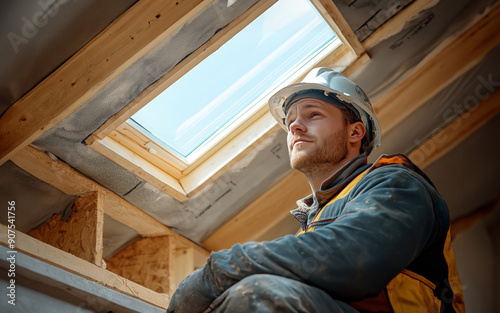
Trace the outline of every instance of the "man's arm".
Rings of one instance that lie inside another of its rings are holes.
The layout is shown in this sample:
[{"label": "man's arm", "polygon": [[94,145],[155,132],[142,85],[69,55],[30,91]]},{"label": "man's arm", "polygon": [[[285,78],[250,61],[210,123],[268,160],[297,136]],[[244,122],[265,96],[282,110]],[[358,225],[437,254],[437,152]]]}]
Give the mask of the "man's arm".
[{"label": "man's arm", "polygon": [[410,263],[436,234],[435,214],[431,196],[423,181],[405,169],[388,166],[368,174],[352,192],[352,198],[346,205],[343,212],[336,221],[297,237],[289,235],[270,242],[237,244],[230,249],[213,253],[209,259],[206,266],[186,278],[174,294],[168,312],[202,312],[214,300],[228,288],[243,278],[255,274],[271,274],[292,278],[323,289],[337,299],[356,300],[379,293],[392,278]]}]

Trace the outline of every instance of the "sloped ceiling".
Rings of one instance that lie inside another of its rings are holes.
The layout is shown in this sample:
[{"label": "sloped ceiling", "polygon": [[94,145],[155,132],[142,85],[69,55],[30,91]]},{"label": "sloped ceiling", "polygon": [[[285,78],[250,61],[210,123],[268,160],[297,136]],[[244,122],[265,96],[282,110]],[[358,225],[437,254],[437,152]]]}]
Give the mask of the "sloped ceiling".
[{"label": "sloped ceiling", "polygon": [[[199,244],[223,224],[291,171],[288,163],[284,132],[277,132],[223,175],[187,201],[179,202],[142,179],[86,146],[83,141],[105,122],[144,90],[256,2],[215,0],[203,10],[103,88],[69,116],[35,140],[31,145],[50,154],[53,159],[59,159],[122,197],[162,223]],[[0,28],[5,35],[0,37],[0,115],[14,103],[57,68],[132,5],[135,1],[53,1],[49,7],[44,7],[38,2],[24,0],[0,3]],[[461,31],[496,1],[441,0],[428,2],[434,4],[403,25],[399,32],[369,49],[370,61],[351,76],[374,100],[398,83],[444,41]],[[495,180],[500,174],[498,159],[500,132],[498,116],[487,123],[466,140],[425,169],[449,203],[452,217],[456,218],[495,198],[499,188]],[[491,50],[483,60],[467,71],[405,119],[383,135],[382,146],[371,155],[372,160],[383,153],[410,152],[453,120],[461,117],[471,106],[468,101],[480,85],[491,93],[500,84],[484,86],[484,81],[500,82],[499,47]],[[72,199],[26,173],[11,162],[6,162],[0,168],[0,200],[6,201],[14,197],[22,204],[23,231],[29,231],[54,213],[64,212]],[[413,1],[340,1],[334,1],[361,42]],[[139,235],[135,231],[108,217],[104,225],[105,257],[110,256]],[[255,239],[271,239],[298,229],[292,219],[286,219],[269,232]],[[6,216],[0,216],[0,222],[5,223]],[[449,110],[455,112],[450,120]]]}]

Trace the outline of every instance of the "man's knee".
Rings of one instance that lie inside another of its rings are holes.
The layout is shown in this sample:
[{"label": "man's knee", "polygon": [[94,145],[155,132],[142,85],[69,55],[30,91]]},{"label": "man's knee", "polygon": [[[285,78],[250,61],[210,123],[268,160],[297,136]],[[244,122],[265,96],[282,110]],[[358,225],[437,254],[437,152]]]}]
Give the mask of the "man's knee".
[{"label": "man's knee", "polygon": [[212,312],[317,312],[357,312],[345,303],[335,300],[328,295],[323,291],[317,288],[292,279],[274,275],[259,274],[247,277],[237,283],[230,288],[221,296],[212,303],[211,308],[216,310]]},{"label": "man's knee", "polygon": [[281,278],[275,275],[259,274],[256,275],[252,275],[245,278],[233,286],[228,291],[228,298],[232,298],[236,300],[245,302],[249,304],[254,301],[265,302],[278,298],[284,294],[277,282]]}]

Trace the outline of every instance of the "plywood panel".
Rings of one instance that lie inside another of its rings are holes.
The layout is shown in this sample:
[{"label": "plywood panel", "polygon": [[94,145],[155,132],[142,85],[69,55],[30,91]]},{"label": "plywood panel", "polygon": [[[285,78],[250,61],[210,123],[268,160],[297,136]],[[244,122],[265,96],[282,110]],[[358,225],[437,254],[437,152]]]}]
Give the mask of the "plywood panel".
[{"label": "plywood panel", "polygon": [[175,286],[175,274],[174,270],[175,264],[175,244],[173,236],[162,236],[160,237],[142,238],[129,245],[119,252],[112,258],[106,261],[108,270],[157,292],[171,295]]},{"label": "plywood panel", "polygon": [[103,207],[103,196],[98,192],[91,192],[76,199],[71,210],[71,213],[67,219],[62,220],[62,214],[56,214],[43,224],[29,232],[28,235],[81,258],[90,262],[98,266],[102,265],[103,241],[103,220],[104,216]]}]

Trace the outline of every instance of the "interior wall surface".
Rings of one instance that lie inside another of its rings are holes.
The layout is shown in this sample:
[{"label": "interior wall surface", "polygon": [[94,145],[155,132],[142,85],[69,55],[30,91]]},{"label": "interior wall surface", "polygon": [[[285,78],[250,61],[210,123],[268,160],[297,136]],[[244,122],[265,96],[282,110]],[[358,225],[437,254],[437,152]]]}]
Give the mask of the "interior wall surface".
[{"label": "interior wall surface", "polygon": [[489,202],[494,200],[500,192],[500,186],[498,183],[498,177],[500,177],[500,165],[498,161],[498,145],[494,142],[499,142],[500,136],[500,114],[495,117],[443,157],[439,161],[432,164],[425,169],[426,174],[430,177],[437,189],[446,201],[449,209],[452,220],[460,217]]},{"label": "interior wall surface", "polygon": [[494,242],[498,242],[499,237],[493,238],[488,231],[488,227],[482,222],[470,229],[458,235],[452,244],[462,285],[466,309],[467,312],[496,313],[498,308],[497,304],[499,283],[498,277],[494,275],[498,270],[498,261],[495,265],[496,256],[500,252]]},{"label": "interior wall surface", "polygon": [[11,105],[25,94],[80,49],[133,4],[137,0],[109,0],[105,1],[93,0],[79,1],[71,0],[16,0],[16,1],[0,1],[0,115]]}]

